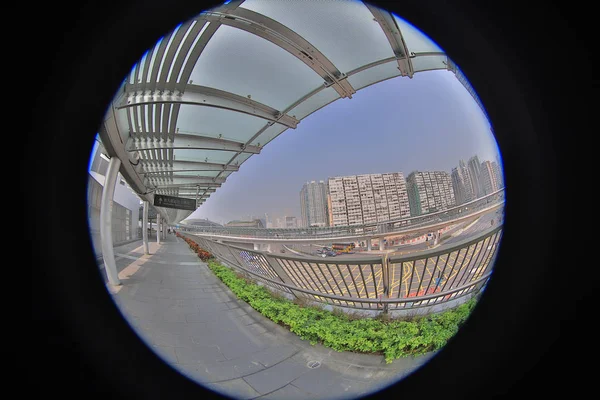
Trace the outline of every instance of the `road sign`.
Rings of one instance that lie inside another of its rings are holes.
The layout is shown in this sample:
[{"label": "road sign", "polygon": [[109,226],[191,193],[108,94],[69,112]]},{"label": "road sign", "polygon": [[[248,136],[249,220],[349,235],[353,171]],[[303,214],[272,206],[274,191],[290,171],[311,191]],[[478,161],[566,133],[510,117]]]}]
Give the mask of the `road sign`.
[{"label": "road sign", "polygon": [[192,199],[170,196],[154,194],[154,206],[187,210],[194,211],[197,209],[196,204],[196,200]]}]

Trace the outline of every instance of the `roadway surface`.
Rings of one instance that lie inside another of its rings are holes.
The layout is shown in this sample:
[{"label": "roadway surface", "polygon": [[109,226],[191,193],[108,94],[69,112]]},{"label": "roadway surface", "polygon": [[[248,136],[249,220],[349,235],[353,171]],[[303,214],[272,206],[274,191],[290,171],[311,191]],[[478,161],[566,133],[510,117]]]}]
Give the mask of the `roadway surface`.
[{"label": "roadway surface", "polygon": [[[491,223],[492,219],[496,225],[499,221],[499,211],[492,211],[479,217],[474,221],[461,223],[442,235],[442,242],[436,248],[443,249],[469,238],[474,237],[483,231],[492,227]],[[386,253],[390,256],[399,255],[404,255],[420,251],[427,250],[432,248],[433,242],[426,241],[422,243],[388,246],[385,251],[374,250],[370,252],[366,251],[355,251],[354,254],[341,254],[334,257],[342,260],[363,258],[372,255],[381,255]],[[289,249],[298,251],[297,255],[322,256],[316,251],[325,247],[331,247],[332,241],[320,244],[306,244],[302,243],[289,245],[286,248],[279,244],[271,244],[271,252],[279,254],[282,248],[289,254]],[[451,235],[450,239],[447,235]]]}]

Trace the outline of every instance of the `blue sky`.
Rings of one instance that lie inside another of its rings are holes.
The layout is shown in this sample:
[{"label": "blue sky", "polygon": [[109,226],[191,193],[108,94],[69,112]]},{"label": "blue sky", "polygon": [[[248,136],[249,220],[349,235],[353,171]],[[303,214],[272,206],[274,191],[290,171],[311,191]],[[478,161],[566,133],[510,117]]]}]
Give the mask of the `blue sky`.
[{"label": "blue sky", "polygon": [[261,153],[250,158],[198,209],[188,218],[206,218],[223,224],[233,219],[244,219],[251,215],[262,218],[266,212],[273,218],[289,215],[300,217],[300,204],[299,193],[305,181],[322,180],[335,176],[371,173],[403,172],[405,176],[415,170],[427,171],[442,170],[449,172],[462,160],[478,154],[480,161],[497,159],[498,149],[485,116],[467,91],[450,71],[428,71],[415,74],[414,78],[398,77],[375,84],[358,91],[351,99],[340,99],[303,119],[296,129],[288,129],[268,144]]}]

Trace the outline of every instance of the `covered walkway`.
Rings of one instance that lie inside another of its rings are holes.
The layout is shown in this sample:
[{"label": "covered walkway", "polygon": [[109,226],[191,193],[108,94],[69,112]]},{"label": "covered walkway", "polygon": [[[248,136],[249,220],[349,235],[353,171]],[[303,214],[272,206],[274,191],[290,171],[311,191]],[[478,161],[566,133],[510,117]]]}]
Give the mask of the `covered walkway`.
[{"label": "covered walkway", "polygon": [[171,234],[159,242],[149,241],[149,254],[145,256],[142,241],[131,243],[114,249],[120,286],[106,285],[124,315],[145,342],[159,355],[181,373],[213,390],[238,398],[247,399],[354,398],[376,390],[407,375],[429,359],[432,355],[397,360],[387,365],[382,356],[337,352],[319,345],[312,345],[264,317],[234,295],[189,248],[185,242]]}]

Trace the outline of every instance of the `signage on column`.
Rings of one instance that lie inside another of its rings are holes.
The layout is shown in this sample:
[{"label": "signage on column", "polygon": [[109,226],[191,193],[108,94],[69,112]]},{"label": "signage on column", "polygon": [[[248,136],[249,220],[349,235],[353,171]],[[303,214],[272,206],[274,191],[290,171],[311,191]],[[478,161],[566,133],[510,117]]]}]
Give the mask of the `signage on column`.
[{"label": "signage on column", "polygon": [[197,209],[196,204],[196,199],[191,199],[171,196],[161,195],[155,195],[153,205],[161,207],[170,208],[180,209],[194,211]]}]

